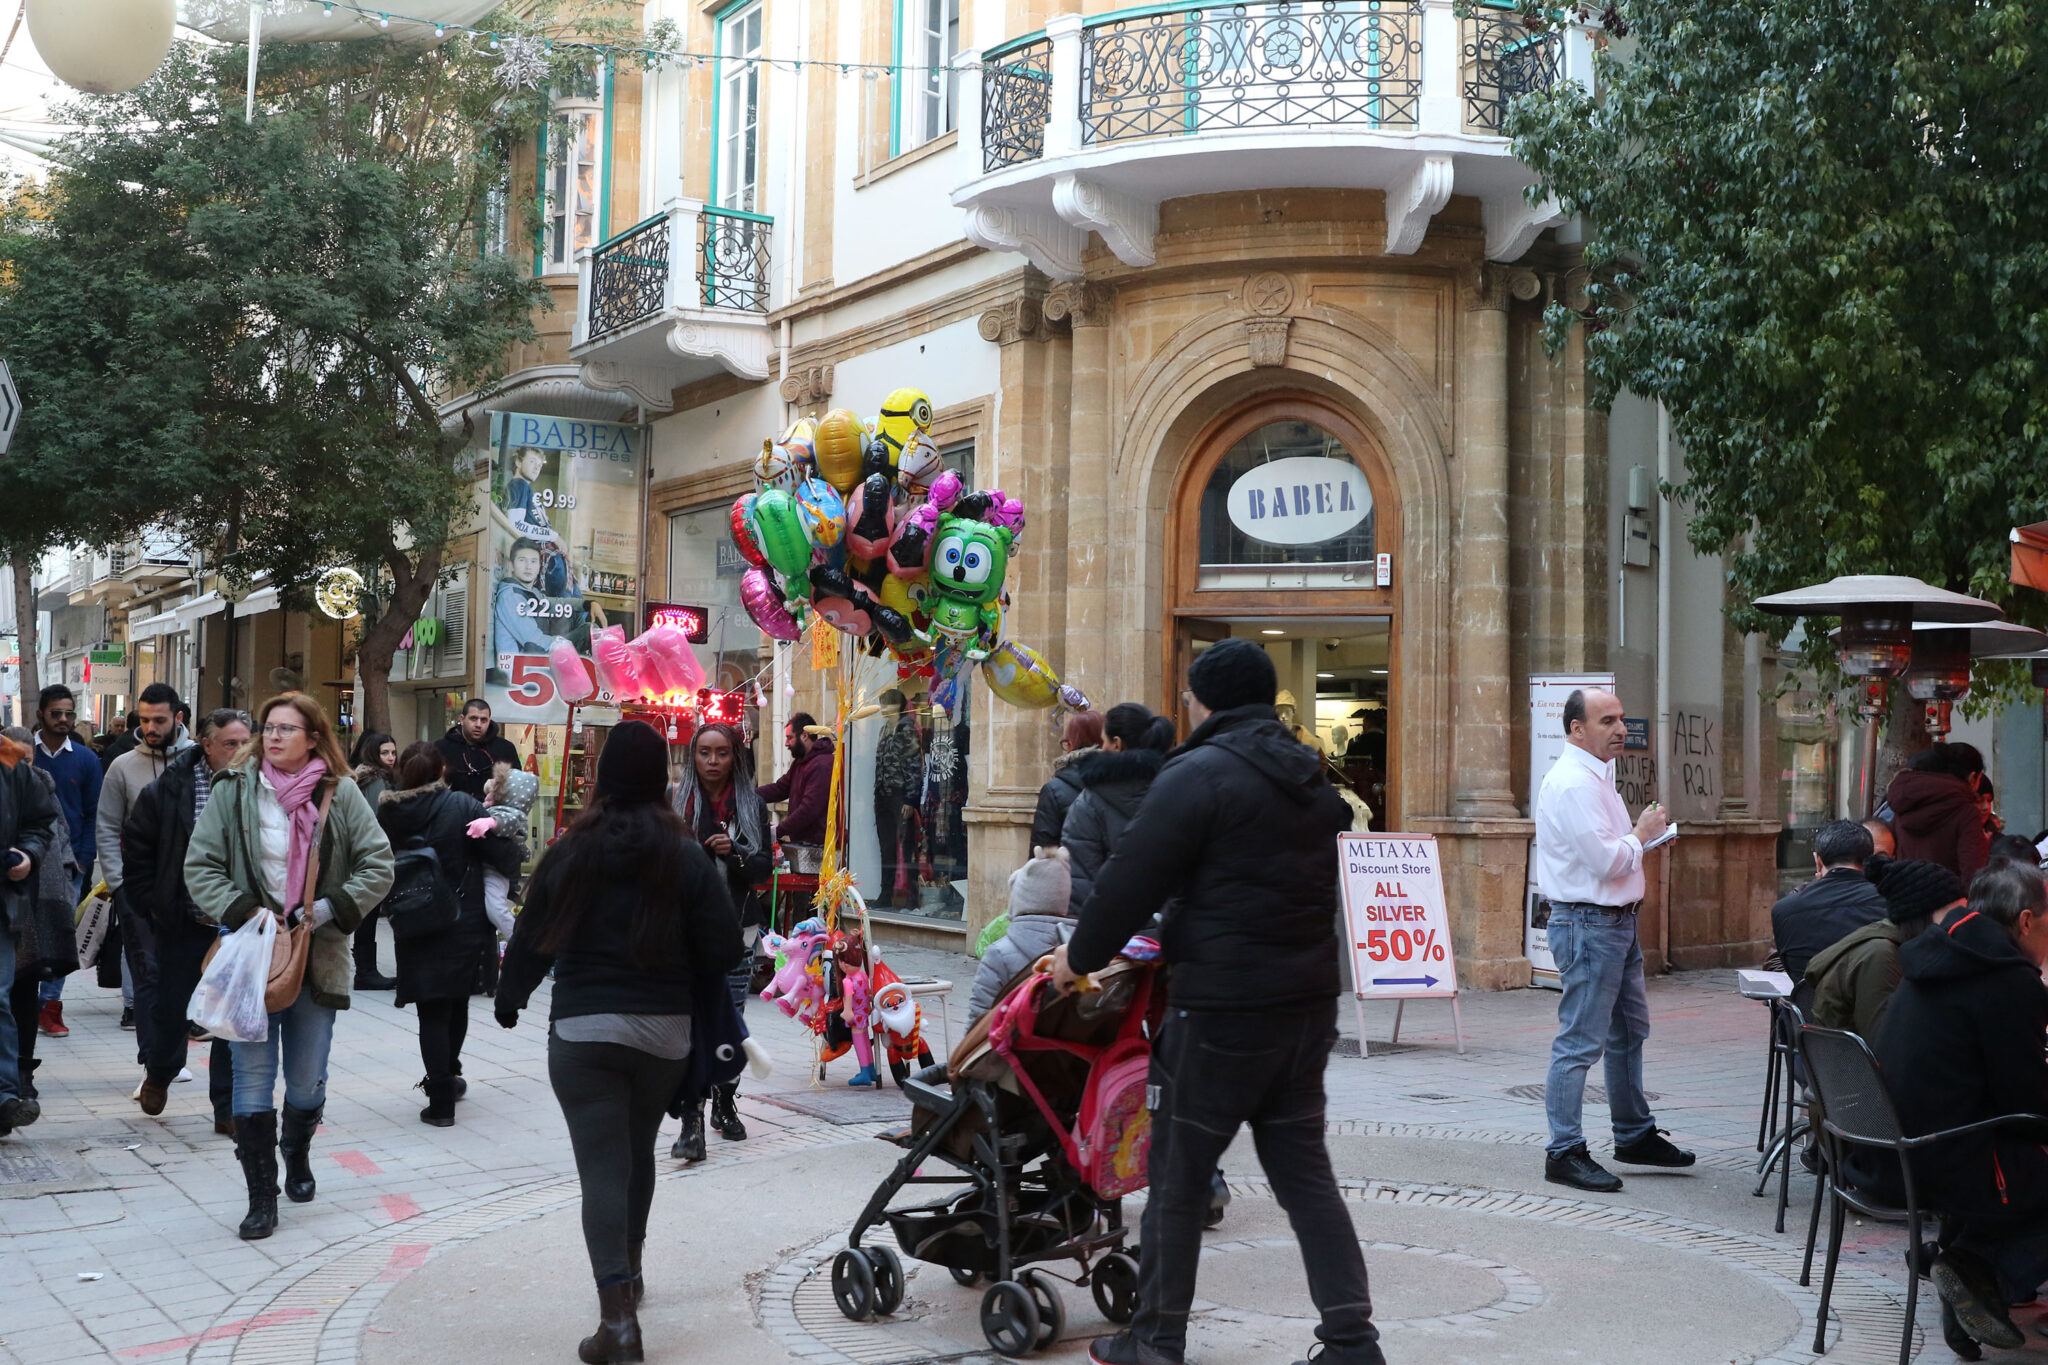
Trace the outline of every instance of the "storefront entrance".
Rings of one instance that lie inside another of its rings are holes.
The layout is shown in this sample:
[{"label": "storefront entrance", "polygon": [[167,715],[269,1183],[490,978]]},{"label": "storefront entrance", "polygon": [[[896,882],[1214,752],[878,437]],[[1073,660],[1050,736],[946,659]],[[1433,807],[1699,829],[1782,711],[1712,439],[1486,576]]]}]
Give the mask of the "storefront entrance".
[{"label": "storefront entrance", "polygon": [[1223,414],[1193,443],[1176,482],[1169,523],[1166,697],[1185,733],[1187,720],[1180,694],[1187,668],[1200,651],[1233,635],[1265,645],[1279,675],[1283,713],[1303,740],[1326,754],[1332,779],[1350,785],[1372,811],[1374,829],[1400,829],[1399,629],[1395,590],[1398,511],[1380,447],[1349,413],[1317,396],[1268,396]]}]

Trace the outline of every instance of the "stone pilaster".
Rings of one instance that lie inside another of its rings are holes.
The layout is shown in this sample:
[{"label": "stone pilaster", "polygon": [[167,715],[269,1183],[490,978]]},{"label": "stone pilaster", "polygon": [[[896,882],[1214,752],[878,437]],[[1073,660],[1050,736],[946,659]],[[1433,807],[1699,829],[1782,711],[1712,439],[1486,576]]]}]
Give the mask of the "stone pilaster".
[{"label": "stone pilaster", "polygon": [[1114,293],[1104,285],[1073,281],[1052,287],[1043,308],[1048,320],[1068,323],[1072,332],[1069,474],[1067,497],[1066,627],[1064,681],[1081,689],[1099,710],[1116,702],[1109,694],[1109,528],[1110,522],[1109,325]]},{"label": "stone pilaster", "polygon": [[1509,675],[1508,368],[1508,309],[1510,297],[1533,298],[1540,285],[1533,273],[1484,263],[1466,279],[1456,418],[1459,500],[1454,593],[1454,777],[1452,814],[1462,819],[1513,819],[1518,813],[1509,775],[1512,692]]}]

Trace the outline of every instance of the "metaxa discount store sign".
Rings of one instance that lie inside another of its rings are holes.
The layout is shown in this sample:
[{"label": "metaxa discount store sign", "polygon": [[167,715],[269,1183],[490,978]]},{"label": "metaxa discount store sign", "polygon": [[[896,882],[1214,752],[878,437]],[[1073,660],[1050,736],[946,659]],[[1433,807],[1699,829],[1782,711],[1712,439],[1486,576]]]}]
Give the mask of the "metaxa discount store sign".
[{"label": "metaxa discount store sign", "polygon": [[1356,993],[1362,998],[1407,998],[1456,995],[1457,986],[1437,844],[1434,836],[1384,835],[1350,833],[1339,835],[1341,882]]}]

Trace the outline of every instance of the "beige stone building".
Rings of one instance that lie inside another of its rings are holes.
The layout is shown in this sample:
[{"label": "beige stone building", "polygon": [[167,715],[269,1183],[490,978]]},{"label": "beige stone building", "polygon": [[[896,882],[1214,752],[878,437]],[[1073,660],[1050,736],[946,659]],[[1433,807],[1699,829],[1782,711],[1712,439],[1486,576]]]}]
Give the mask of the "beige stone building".
[{"label": "beige stone building", "polygon": [[[1808,825],[1836,802],[1835,739],[1825,714],[1781,737],[1771,658],[1722,626],[1721,564],[1692,555],[1657,480],[1683,474],[1653,406],[1624,399],[1609,415],[1588,407],[1580,352],[1544,353],[1542,310],[1581,288],[1577,224],[1522,193],[1530,178],[1498,131],[1504,102],[1522,89],[1589,71],[1584,35],[1536,37],[1505,13],[1458,19],[1447,0],[1347,0],[1137,9],[1026,0],[742,0],[722,7],[652,0],[646,18],[675,22],[696,58],[644,73],[608,66],[597,98],[564,99],[533,170],[544,204],[531,249],[562,310],[501,391],[464,406],[643,422],[650,433],[642,593],[713,608],[715,665],[726,684],[759,675],[763,772],[786,762],[773,738],[793,710],[825,710],[807,646],[774,648],[741,612],[725,516],[766,436],[836,406],[869,414],[900,384],[931,395],[937,443],[970,483],[1020,496],[1030,516],[1005,625],[1101,706],[1132,699],[1178,715],[1181,674],[1195,651],[1230,633],[1265,642],[1308,730],[1367,793],[1380,827],[1443,840],[1459,972],[1468,988],[1526,985],[1533,676],[1613,673],[1644,738],[1622,775],[1635,805],[1661,794],[1686,828],[1643,921],[1651,965],[1748,963],[1764,956],[1777,865],[1801,862],[1781,773],[1806,773]],[[871,809],[873,722],[853,743],[854,865],[901,935],[960,943],[998,913],[1060,743],[1044,714],[1007,708],[976,679],[959,711],[962,774],[927,784],[903,886],[888,884]]]}]

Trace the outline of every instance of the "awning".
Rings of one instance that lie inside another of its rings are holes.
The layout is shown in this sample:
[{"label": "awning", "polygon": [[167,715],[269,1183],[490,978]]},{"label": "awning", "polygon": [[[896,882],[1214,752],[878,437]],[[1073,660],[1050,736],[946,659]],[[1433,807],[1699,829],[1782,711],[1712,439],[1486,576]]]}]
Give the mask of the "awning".
[{"label": "awning", "polygon": [[189,630],[194,623],[201,619],[221,612],[227,604],[215,590],[175,608],[173,612],[182,628]]},{"label": "awning", "polygon": [[2013,528],[2009,534],[2012,543],[2010,581],[2017,585],[2048,592],[2048,521]]},{"label": "awning", "polygon": [[133,641],[155,638],[163,635],[186,632],[190,624],[180,619],[178,609],[174,608],[159,614],[139,618],[131,617],[127,623],[127,639]]},{"label": "awning", "polygon": [[275,587],[266,587],[253,592],[235,604],[235,614],[238,618],[255,616],[279,608],[279,593]]}]

